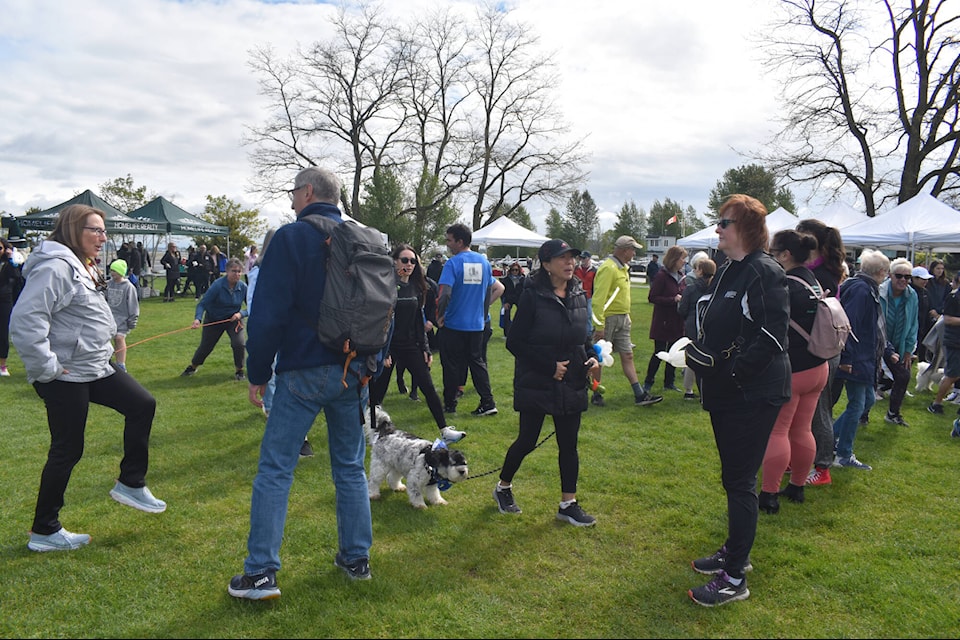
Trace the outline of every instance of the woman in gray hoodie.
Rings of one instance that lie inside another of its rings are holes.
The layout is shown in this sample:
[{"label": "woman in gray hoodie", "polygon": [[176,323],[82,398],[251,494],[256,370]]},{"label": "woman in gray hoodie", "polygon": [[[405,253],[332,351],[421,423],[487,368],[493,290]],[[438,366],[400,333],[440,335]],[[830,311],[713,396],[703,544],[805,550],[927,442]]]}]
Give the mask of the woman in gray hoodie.
[{"label": "woman in gray hoodie", "polygon": [[145,484],[148,461],[148,442],[156,407],[156,399],[129,375],[111,365],[116,324],[104,294],[107,283],[95,260],[106,242],[105,213],[85,205],[72,205],[62,210],[51,234],[31,254],[23,268],[26,283],[11,317],[11,339],[25,366],[27,377],[46,406],[51,443],[40,481],[40,488],[28,548],[34,551],[66,551],[89,544],[90,535],[67,532],[58,519],[71,472],[82,456],[87,414],[91,402],[112,408],[125,417],[124,451],[119,478],[109,495],[119,503],[150,513],[163,512],[167,504],[155,498]]}]

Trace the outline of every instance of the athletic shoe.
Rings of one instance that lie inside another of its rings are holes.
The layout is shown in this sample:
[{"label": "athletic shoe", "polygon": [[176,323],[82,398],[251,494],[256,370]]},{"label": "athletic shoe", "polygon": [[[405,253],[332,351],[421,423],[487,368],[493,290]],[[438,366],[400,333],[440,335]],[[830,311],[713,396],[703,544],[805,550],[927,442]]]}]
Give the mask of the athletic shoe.
[{"label": "athletic shoe", "polygon": [[594,392],[591,400],[591,404],[598,407],[602,407],[605,406],[605,402],[601,393]]},{"label": "athletic shoe", "polygon": [[943,404],[932,403],[926,408],[931,414],[940,415],[944,414]]},{"label": "athletic shoe", "polygon": [[481,405],[471,412],[471,415],[476,416],[487,416],[494,415],[498,413],[498,409],[495,405],[485,406]]},{"label": "athletic shoe", "polygon": [[660,402],[663,400],[663,396],[656,396],[652,395],[648,392],[644,392],[642,396],[635,397],[635,404],[641,406],[647,406],[655,404]]},{"label": "athletic shoe", "polygon": [[242,370],[237,370],[235,373],[235,380],[239,381],[243,381],[245,379],[245,375],[243,370],[241,369]]},{"label": "athletic shoe", "polygon": [[869,414],[863,414],[865,415],[861,415],[857,423],[861,426],[867,425],[869,422]]},{"label": "athletic shoe", "polygon": [[368,558],[361,558],[349,563],[338,553],[335,558],[334,565],[344,571],[349,578],[353,580],[368,580],[372,578]]},{"label": "athletic shoe", "polygon": [[664,390],[667,391],[682,392],[682,390],[674,385],[670,385],[672,386],[664,386]]},{"label": "athletic shoe", "polygon": [[419,401],[420,399],[418,393],[416,389],[415,389],[409,393],[409,399],[413,401]]},{"label": "athletic shoe", "polygon": [[830,485],[832,481],[829,468],[822,469],[814,467],[810,472],[806,481],[806,485],[815,486]]},{"label": "athletic shoe", "polygon": [[91,538],[88,534],[83,534],[73,533],[62,528],[56,532],[48,535],[43,535],[30,532],[30,538],[27,545],[28,549],[37,552],[60,551],[64,551],[77,549],[89,543]]},{"label": "athletic shoe", "polygon": [[954,438],[960,438],[960,418],[953,421],[953,428],[950,435]]},{"label": "athletic shoe", "polygon": [[460,441],[466,436],[465,432],[456,430],[448,425],[441,430],[441,435],[444,442],[448,444],[452,444]]},{"label": "athletic shoe", "polygon": [[121,363],[117,362],[115,365],[116,369],[126,372],[127,372],[127,369],[125,363]]},{"label": "athletic shoe", "polygon": [[951,402],[955,402],[960,401],[960,393],[956,390],[951,390],[945,398],[946,401]]},{"label": "athletic shoe", "polygon": [[909,426],[900,414],[893,414],[888,411],[885,416],[885,422],[905,427]]},{"label": "athletic shoe", "polygon": [[302,444],[300,450],[299,454],[299,458],[303,458],[314,457],[314,452],[309,442],[305,439]]},{"label": "athletic shoe", "polygon": [[691,392],[685,392],[683,398],[685,400],[698,400],[699,396],[695,393]]},{"label": "athletic shoe", "polygon": [[275,572],[270,571],[263,574],[252,576],[244,574],[235,576],[231,579],[228,589],[228,594],[236,598],[255,600],[268,600],[280,598],[281,594],[276,581]]},{"label": "athletic shoe", "polygon": [[497,504],[500,514],[518,514],[522,513],[521,509],[516,503],[512,494],[511,488],[501,488],[498,483],[493,492],[493,496]]},{"label": "athletic shoe", "polygon": [[118,481],[115,486],[108,494],[115,500],[120,503],[148,513],[160,513],[165,511],[167,504],[163,501],[155,498],[146,486],[139,488],[132,488]]},{"label": "athletic shoe", "polygon": [[10,374],[7,367],[5,366],[0,366],[0,377],[6,377],[10,376]]},{"label": "athletic shoe", "polygon": [[688,590],[689,597],[698,604],[709,607],[718,606],[735,601],[747,599],[750,594],[745,577],[739,585],[733,585],[729,580],[729,576],[722,570],[710,582],[703,586]]},{"label": "athletic shoe", "polygon": [[596,522],[596,518],[584,512],[577,502],[574,503],[565,508],[559,509],[556,518],[559,520],[564,521],[574,526],[581,527],[593,526]]},{"label": "athletic shoe", "polygon": [[456,405],[445,405],[444,408],[444,413],[447,414],[456,414]]},{"label": "athletic shoe", "polygon": [[843,467],[854,468],[867,471],[872,470],[872,467],[857,460],[855,455],[851,454],[851,456],[845,458],[843,457],[836,457],[833,466],[838,467]]},{"label": "athletic shoe", "polygon": [[[691,564],[693,569],[701,574],[712,575],[718,574],[726,569],[727,553],[725,546],[722,546],[717,552],[710,556],[694,560]],[[748,558],[743,568],[744,572],[752,571],[753,567]]]},{"label": "athletic shoe", "polygon": [[186,368],[180,375],[182,376],[180,377],[186,377],[194,375],[196,372],[196,368],[195,368],[191,365]]}]

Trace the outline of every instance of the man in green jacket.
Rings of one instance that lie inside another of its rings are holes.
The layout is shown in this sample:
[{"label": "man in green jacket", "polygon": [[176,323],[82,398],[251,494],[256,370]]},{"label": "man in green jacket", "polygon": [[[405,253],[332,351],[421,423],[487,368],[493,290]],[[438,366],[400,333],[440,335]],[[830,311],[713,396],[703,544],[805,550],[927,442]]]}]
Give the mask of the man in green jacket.
[{"label": "man in green jacket", "polygon": [[[604,339],[612,343],[612,351],[619,354],[623,371],[632,387],[637,405],[648,406],[662,401],[663,397],[652,395],[643,389],[634,366],[633,345],[631,337],[632,324],[630,315],[631,303],[629,263],[636,256],[636,250],[643,247],[631,237],[624,235],[616,240],[612,257],[604,261],[598,269],[594,279],[593,302],[594,341]],[[597,406],[604,406],[604,401],[599,389],[595,388],[591,403]],[[596,382],[601,381],[599,372],[596,376]]]}]

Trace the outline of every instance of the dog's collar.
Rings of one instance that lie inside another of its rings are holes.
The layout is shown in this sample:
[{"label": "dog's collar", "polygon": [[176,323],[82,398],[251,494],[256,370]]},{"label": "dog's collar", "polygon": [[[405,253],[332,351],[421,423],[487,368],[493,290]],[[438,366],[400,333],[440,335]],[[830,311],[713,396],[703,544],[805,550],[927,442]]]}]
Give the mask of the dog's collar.
[{"label": "dog's collar", "polygon": [[[447,491],[453,484],[447,479],[440,476],[436,467],[432,466],[429,466],[430,476],[430,480],[428,484],[436,484],[438,489],[441,491]],[[441,439],[436,439],[432,446],[432,450],[447,449],[446,443]]]}]

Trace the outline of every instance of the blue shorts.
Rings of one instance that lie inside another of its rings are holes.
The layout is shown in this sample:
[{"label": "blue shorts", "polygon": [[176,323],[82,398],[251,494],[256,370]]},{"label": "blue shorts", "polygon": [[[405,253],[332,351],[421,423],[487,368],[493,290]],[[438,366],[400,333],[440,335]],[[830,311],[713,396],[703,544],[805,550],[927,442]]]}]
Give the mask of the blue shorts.
[{"label": "blue shorts", "polygon": [[951,347],[947,346],[943,348],[945,353],[944,372],[944,376],[951,378],[960,378],[960,347]]}]

